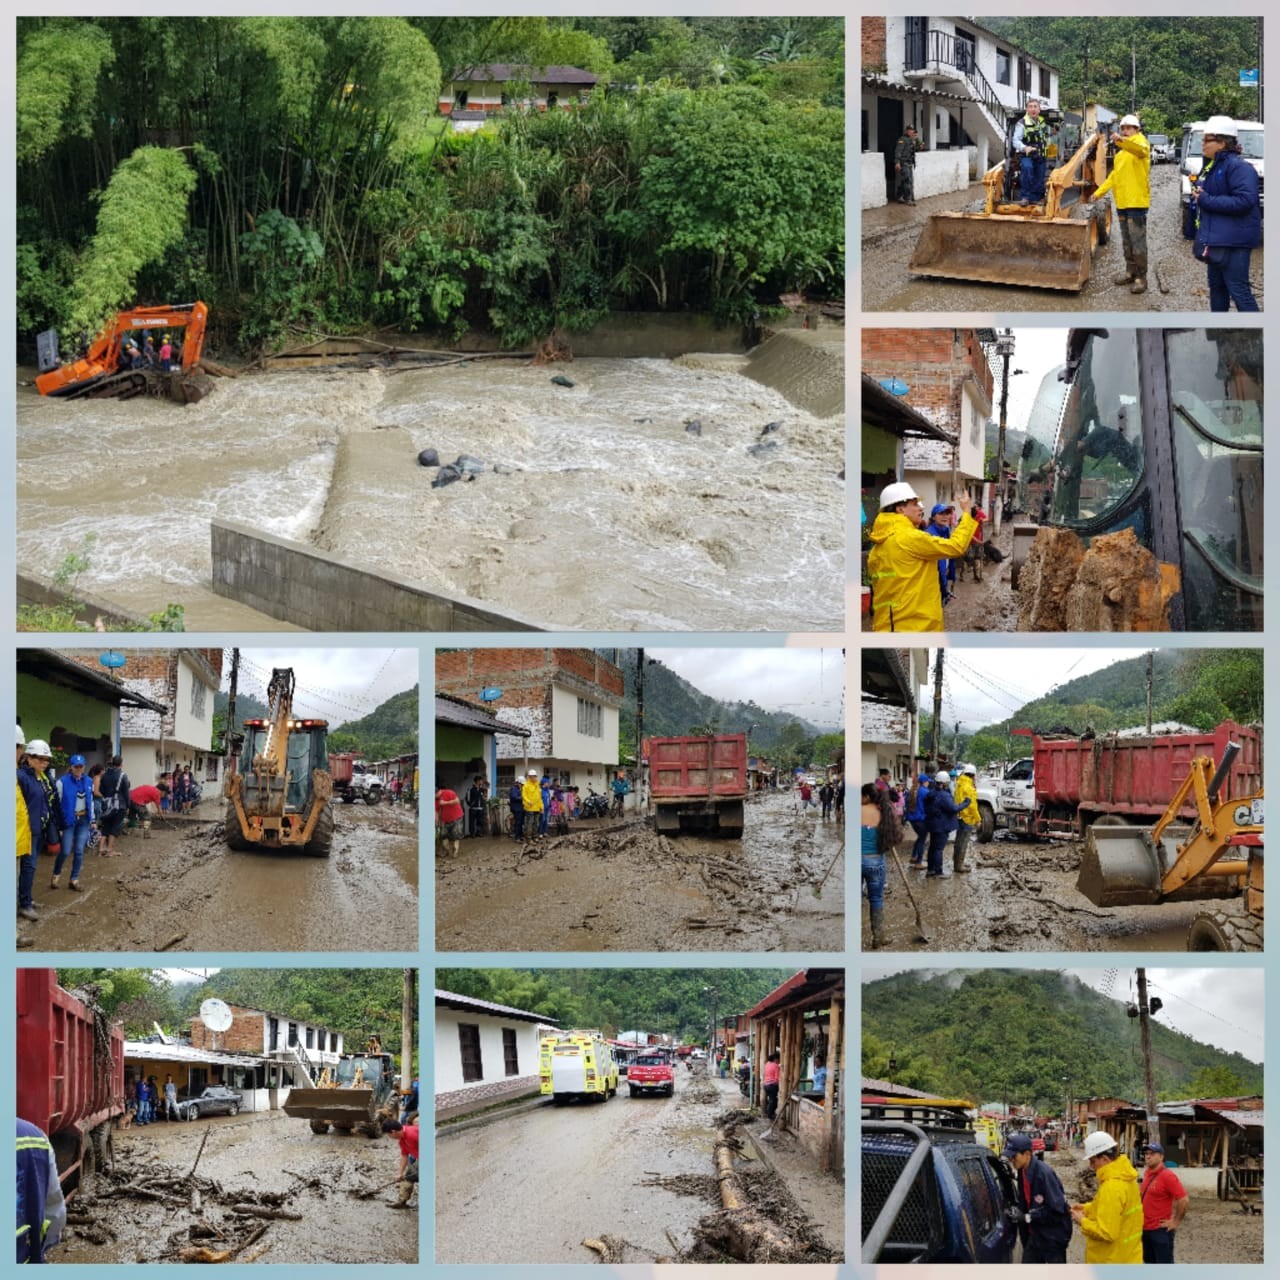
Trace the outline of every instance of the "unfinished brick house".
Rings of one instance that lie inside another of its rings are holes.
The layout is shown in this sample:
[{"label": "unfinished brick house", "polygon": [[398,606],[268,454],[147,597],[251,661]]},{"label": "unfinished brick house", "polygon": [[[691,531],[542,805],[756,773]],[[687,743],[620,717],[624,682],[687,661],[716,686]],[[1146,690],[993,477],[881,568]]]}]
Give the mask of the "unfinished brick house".
[{"label": "unfinished brick house", "polygon": [[[619,714],[623,693],[622,670],[592,649],[548,648],[497,648],[460,650],[436,655],[436,692],[488,707],[501,722],[529,731],[529,738],[496,734],[496,782],[500,793],[510,786],[527,755],[528,768],[548,771],[564,785],[578,785],[585,797],[589,785],[602,792],[619,760]],[[500,690],[497,698],[482,703],[481,690]],[[473,772],[487,772],[490,762],[476,761]]]}]

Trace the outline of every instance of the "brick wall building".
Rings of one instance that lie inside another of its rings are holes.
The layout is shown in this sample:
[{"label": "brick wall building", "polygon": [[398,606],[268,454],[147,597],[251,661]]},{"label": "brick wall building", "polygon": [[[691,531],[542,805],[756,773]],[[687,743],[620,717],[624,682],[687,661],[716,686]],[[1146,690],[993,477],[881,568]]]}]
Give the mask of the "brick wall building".
[{"label": "brick wall building", "polygon": [[229,1005],[232,1013],[232,1025],[225,1031],[211,1031],[198,1017],[190,1019],[190,1037],[192,1048],[261,1055],[286,1051],[297,1044],[312,1061],[335,1061],[342,1051],[343,1035],[328,1028],[286,1016],[244,1006]]}]

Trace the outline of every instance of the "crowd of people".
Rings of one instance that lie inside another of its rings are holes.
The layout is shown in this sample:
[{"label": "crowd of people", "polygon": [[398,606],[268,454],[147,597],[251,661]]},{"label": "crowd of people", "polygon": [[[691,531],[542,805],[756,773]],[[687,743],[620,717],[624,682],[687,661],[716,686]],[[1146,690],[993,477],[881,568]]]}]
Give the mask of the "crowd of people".
[{"label": "crowd of people", "polygon": [[118,363],[120,369],[153,369],[160,372],[168,372],[181,368],[182,354],[180,345],[172,340],[170,333],[163,333],[158,348],[153,336],[148,333],[140,346],[133,334],[126,337],[121,346]]},{"label": "crowd of people", "polygon": [[884,900],[887,881],[887,859],[910,840],[910,856],[906,866],[930,879],[947,876],[944,861],[947,844],[952,841],[951,875],[969,874],[968,845],[980,820],[975,765],[966,762],[955,769],[921,773],[900,785],[893,782],[891,769],[881,768],[876,779],[863,785],[861,795],[861,869],[863,890],[868,901],[872,949],[879,949],[889,942],[884,915]]}]

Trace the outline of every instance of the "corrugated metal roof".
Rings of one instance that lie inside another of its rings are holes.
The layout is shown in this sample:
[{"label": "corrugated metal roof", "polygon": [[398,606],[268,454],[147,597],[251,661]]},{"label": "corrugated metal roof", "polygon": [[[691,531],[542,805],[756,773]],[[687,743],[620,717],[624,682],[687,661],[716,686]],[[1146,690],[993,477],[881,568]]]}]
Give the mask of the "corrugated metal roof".
[{"label": "corrugated metal roof", "polygon": [[550,65],[543,67],[533,67],[527,64],[490,63],[486,64],[475,64],[455,69],[450,78],[454,81],[482,82],[528,81],[532,84],[579,84],[589,86],[596,84],[599,79],[597,75],[579,68],[563,65]]},{"label": "corrugated metal roof", "polygon": [[267,1062],[266,1057],[198,1049],[189,1045],[131,1041],[126,1040],[124,1047],[125,1057],[148,1061],[173,1061],[203,1063],[218,1063],[242,1066],[259,1066]]},{"label": "corrugated metal roof", "polygon": [[440,989],[435,989],[435,1001],[437,1005],[457,1009],[466,1009],[517,1018],[558,1027],[560,1021],[544,1014],[494,1003]]},{"label": "corrugated metal roof", "polygon": [[767,996],[745,1015],[749,1018],[756,1018],[767,1012],[793,1007],[809,998],[820,1000],[826,996],[834,986],[843,984],[844,971],[840,969],[814,968],[799,971]]},{"label": "corrugated metal roof", "polygon": [[504,734],[526,738],[532,736],[530,730],[501,721],[492,712],[453,696],[436,693],[435,698],[435,721],[495,734]]}]

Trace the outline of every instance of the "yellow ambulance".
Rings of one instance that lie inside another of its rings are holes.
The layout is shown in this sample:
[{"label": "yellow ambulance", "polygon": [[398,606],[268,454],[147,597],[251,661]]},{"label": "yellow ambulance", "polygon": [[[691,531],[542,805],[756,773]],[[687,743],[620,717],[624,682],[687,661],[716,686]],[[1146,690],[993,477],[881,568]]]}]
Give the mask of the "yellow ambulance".
[{"label": "yellow ambulance", "polygon": [[610,1046],[598,1031],[572,1030],[545,1035],[540,1043],[539,1064],[540,1094],[551,1096],[556,1105],[574,1098],[589,1098],[606,1101],[617,1093],[620,1074]]}]

